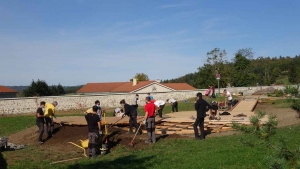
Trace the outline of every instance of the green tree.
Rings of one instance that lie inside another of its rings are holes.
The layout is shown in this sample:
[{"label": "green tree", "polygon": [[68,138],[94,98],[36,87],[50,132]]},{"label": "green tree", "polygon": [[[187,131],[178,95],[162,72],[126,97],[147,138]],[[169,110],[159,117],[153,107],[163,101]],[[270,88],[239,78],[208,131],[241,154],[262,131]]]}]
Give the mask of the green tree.
[{"label": "green tree", "polygon": [[149,80],[148,75],[147,75],[144,73],[137,73],[134,78],[136,78],[138,82],[139,81],[148,81]]},{"label": "green tree", "polygon": [[26,97],[41,96],[49,96],[51,95],[51,91],[49,87],[45,81],[41,80],[38,79],[35,83],[34,79],[31,84],[28,88],[23,91],[23,95]]},{"label": "green tree", "polygon": [[300,83],[300,61],[299,63],[295,62],[291,64],[290,64],[288,72],[288,77],[290,82],[295,84],[296,83]]},{"label": "green tree", "polygon": [[252,52],[252,48],[243,48],[241,49],[240,49],[235,53],[240,55],[244,57],[245,57],[250,60],[253,59],[254,53]]},{"label": "green tree", "polygon": [[64,95],[65,93],[65,91],[62,85],[59,83],[57,87],[58,93],[60,95]]},{"label": "green tree", "polygon": [[214,48],[216,49],[211,50],[213,51],[207,52],[207,63],[213,66],[210,68],[212,69],[212,73],[218,74],[222,68],[222,67],[224,63],[226,54],[227,54],[225,50],[221,50],[218,48]]}]

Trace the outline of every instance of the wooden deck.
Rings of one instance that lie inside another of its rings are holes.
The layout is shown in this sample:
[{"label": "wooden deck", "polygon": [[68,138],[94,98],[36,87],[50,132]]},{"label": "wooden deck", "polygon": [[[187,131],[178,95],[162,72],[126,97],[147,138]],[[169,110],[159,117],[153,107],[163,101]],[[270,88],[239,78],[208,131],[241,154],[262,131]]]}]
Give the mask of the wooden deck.
[{"label": "wooden deck", "polygon": [[[66,116],[64,117],[58,117],[56,120],[54,117],[54,123],[58,123],[56,124],[63,123],[65,125],[75,125],[82,126],[87,125],[87,124],[86,120],[84,116]],[[108,125],[112,124],[119,120],[120,120],[117,124],[118,125],[128,125],[129,123],[129,119],[126,115],[121,121],[120,119],[122,118],[118,117],[106,117],[106,120],[102,119],[102,124],[105,125],[105,124]],[[137,121],[138,123],[142,121],[143,121],[144,117],[145,116],[138,116]],[[157,122],[161,121],[162,119],[158,117],[154,120]]]}]

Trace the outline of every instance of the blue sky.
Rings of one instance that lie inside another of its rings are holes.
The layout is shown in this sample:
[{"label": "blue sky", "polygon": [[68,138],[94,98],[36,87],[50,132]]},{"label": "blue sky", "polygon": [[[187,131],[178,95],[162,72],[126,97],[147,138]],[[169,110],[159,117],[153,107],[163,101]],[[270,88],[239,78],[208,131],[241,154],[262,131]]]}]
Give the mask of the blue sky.
[{"label": "blue sky", "polygon": [[250,0],[246,1],[238,0],[189,0],[185,1],[167,0],[67,0],[30,0],[26,1],[20,0],[1,0],[0,5],[0,85],[29,85],[32,79],[44,79],[48,84],[77,85],[89,82],[102,82],[127,81],[137,73],[142,72],[148,74],[150,79],[166,79],[179,77],[187,73],[195,72],[206,60],[206,53],[216,47],[227,50],[227,59],[231,59],[236,51],[241,48],[253,48],[256,57],[263,56],[294,56],[300,54],[300,0]]}]

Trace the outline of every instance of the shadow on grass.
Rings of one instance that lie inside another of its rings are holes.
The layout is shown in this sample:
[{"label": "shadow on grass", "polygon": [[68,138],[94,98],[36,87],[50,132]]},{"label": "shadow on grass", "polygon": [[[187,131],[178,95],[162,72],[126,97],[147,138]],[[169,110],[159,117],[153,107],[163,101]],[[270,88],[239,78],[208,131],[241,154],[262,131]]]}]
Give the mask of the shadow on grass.
[{"label": "shadow on grass", "polygon": [[7,163],[3,156],[1,152],[1,149],[0,151],[0,168],[3,169],[7,169]]},{"label": "shadow on grass", "polygon": [[148,160],[154,158],[154,156],[152,156],[142,157],[142,158],[135,155],[131,155],[122,157],[109,161],[101,161],[90,159],[89,159],[83,163],[79,164],[78,163],[67,167],[69,169],[98,169],[102,168],[111,169],[140,169],[153,168],[153,162],[148,162],[151,160]]}]

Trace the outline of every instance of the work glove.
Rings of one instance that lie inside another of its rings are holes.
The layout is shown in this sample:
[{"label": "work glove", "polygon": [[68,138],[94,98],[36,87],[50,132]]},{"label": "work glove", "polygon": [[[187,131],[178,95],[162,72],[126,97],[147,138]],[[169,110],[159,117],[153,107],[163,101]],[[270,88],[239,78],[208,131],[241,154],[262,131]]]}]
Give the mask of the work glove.
[{"label": "work glove", "polygon": [[142,121],[145,126],[146,124],[146,120],[144,120]]}]

